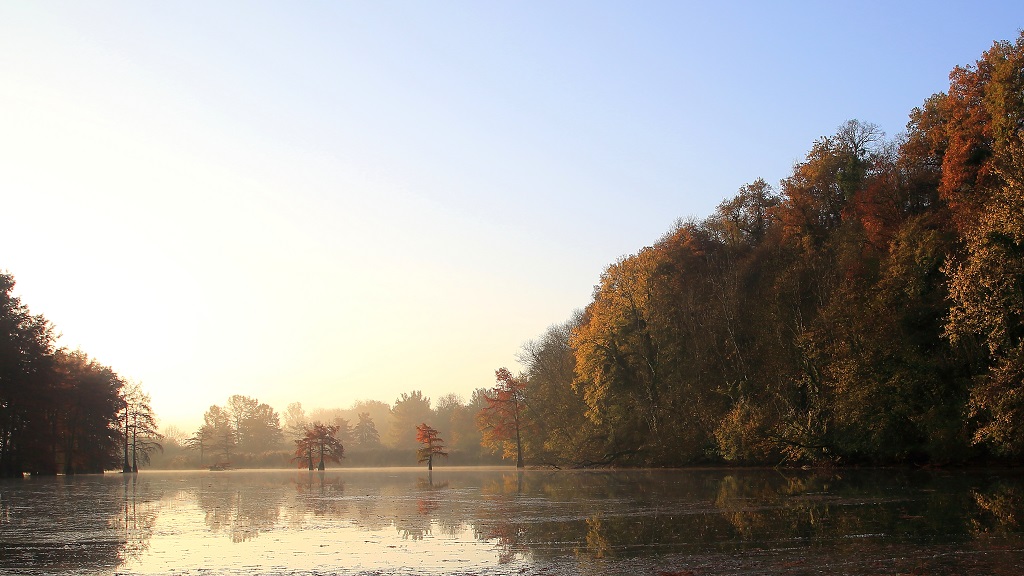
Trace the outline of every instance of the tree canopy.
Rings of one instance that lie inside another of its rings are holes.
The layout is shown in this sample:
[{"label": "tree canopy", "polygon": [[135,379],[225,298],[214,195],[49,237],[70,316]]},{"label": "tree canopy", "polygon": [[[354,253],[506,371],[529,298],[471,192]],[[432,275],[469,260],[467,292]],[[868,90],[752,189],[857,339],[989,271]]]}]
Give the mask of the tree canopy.
[{"label": "tree canopy", "polygon": [[[1014,42],[997,42],[973,65],[952,70],[949,92],[933,95],[911,112],[905,133],[890,140],[873,124],[852,119],[813,143],[805,157],[776,188],[761,179],[744,186],[706,219],[682,221],[655,243],[608,266],[582,314],[523,347],[523,381],[516,381],[531,424],[522,428],[530,462],[555,465],[680,465],[697,462],[820,463],[958,462],[1024,456],[1024,110],[1024,33]],[[494,443],[494,420],[482,419],[485,443]]]}]

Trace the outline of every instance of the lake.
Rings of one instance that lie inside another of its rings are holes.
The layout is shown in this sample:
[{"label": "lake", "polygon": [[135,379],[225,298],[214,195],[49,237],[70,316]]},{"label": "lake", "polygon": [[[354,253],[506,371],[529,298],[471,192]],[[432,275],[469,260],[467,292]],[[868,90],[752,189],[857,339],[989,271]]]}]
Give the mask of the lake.
[{"label": "lake", "polygon": [[265,574],[296,575],[347,574],[576,575],[650,574],[660,576],[745,574],[962,575],[1024,575],[1024,476],[1012,471],[982,472],[881,470],[701,470],[558,471],[437,467],[430,476],[424,469],[337,469],[324,472],[290,471],[156,472],[0,480],[0,574]]}]

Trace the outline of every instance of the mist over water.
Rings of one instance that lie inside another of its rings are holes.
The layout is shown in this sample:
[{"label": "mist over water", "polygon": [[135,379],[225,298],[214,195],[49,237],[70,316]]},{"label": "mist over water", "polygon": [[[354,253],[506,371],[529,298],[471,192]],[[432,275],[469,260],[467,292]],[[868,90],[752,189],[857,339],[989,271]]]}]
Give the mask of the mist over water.
[{"label": "mist over water", "polygon": [[739,470],[524,471],[506,469],[440,468],[429,474],[423,469],[345,469],[316,472],[299,471],[149,472],[140,473],[0,480],[0,574],[657,574],[1019,574],[1024,572],[1024,488],[1020,474],[875,470],[809,471]]}]

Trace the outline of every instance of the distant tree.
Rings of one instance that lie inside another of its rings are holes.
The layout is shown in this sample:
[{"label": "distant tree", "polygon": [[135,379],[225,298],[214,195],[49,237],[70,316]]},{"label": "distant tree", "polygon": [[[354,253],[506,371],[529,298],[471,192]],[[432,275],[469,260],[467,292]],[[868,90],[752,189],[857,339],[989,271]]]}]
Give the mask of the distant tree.
[{"label": "distant tree", "polygon": [[418,424],[430,418],[432,414],[430,398],[424,396],[421,391],[417,390],[410,393],[402,393],[395,403],[392,409],[393,423],[388,442],[389,446],[395,448],[412,448],[416,445],[410,441]]},{"label": "distant tree", "polygon": [[352,443],[353,428],[347,419],[342,417],[336,417],[334,420],[334,424],[337,428],[336,437],[343,445]]},{"label": "distant tree", "polygon": [[380,439],[374,421],[366,411],[359,414],[359,420],[353,430],[353,435],[355,443],[362,448],[380,446]]},{"label": "distant tree", "polygon": [[428,470],[432,470],[432,464],[435,456],[440,456],[447,457],[448,453],[445,451],[444,442],[436,429],[432,428],[425,423],[422,423],[416,427],[416,439],[422,446],[417,450],[418,462],[428,462]]},{"label": "distant tree", "polygon": [[246,448],[250,453],[260,453],[277,447],[280,443],[283,435],[278,414],[272,407],[265,403],[258,403],[256,407],[248,413],[246,418],[243,422],[243,427],[247,439]]},{"label": "distant tree", "polygon": [[185,439],[182,445],[188,450],[198,451],[199,455],[199,466],[204,467],[204,457],[205,451],[209,446],[212,429],[204,424],[191,436]]},{"label": "distant tree", "polygon": [[289,404],[282,416],[283,422],[283,432],[287,439],[293,441],[303,437],[308,420],[306,413],[300,402],[295,402]]},{"label": "distant tree", "polygon": [[453,450],[458,450],[464,447],[467,439],[467,435],[464,428],[460,426],[468,410],[459,395],[451,393],[439,398],[434,409],[433,420],[439,424],[438,429],[448,440],[448,447]]},{"label": "distant tree", "polygon": [[483,434],[482,444],[496,451],[500,449],[507,458],[514,454],[517,468],[524,468],[522,435],[525,423],[525,397],[526,383],[525,379],[514,377],[507,368],[501,368],[496,371],[496,385],[490,392],[485,394],[486,406],[477,414],[477,422]]},{"label": "distant tree", "polygon": [[223,458],[222,462],[227,463],[231,461],[232,452],[236,445],[235,432],[231,422],[230,415],[226,410],[216,405],[212,405],[204,415],[203,436],[212,452],[219,455]]},{"label": "distant tree", "polygon": [[183,446],[189,436],[179,427],[175,425],[167,425],[161,433],[166,442],[173,445]]},{"label": "distant tree", "polygon": [[319,456],[318,470],[325,470],[325,461],[339,462],[344,456],[344,446],[336,437],[338,426],[319,423],[315,423],[307,428],[303,437],[295,441],[296,448],[293,460],[301,463],[305,461],[310,471],[314,469],[313,462],[314,456]]},{"label": "distant tree", "polygon": [[385,402],[376,400],[359,400],[354,403],[349,411],[352,416],[353,421],[358,420],[358,414],[367,413],[369,418],[371,419],[378,434],[378,437],[381,443],[390,438],[390,432],[393,426],[394,418],[391,405]]},{"label": "distant tree", "polygon": [[238,394],[229,397],[225,407],[234,435],[235,443],[240,451],[248,451],[249,438],[248,437],[249,430],[246,424],[252,413],[258,405],[258,401],[254,398]]}]

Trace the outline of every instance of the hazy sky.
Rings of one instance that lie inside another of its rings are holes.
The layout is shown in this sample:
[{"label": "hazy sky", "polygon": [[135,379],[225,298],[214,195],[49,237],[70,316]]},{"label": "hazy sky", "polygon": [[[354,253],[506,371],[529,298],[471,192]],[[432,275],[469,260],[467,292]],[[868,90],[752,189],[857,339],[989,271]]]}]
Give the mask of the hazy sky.
[{"label": "hazy sky", "polygon": [[63,346],[81,349],[148,389],[161,422],[193,427],[208,407],[240,392],[282,409],[295,400],[307,406],[346,407],[359,398],[393,402],[400,393],[419,389],[432,398],[493,385],[495,368],[512,366],[521,345],[586,305],[605,266],[654,242],[680,217],[702,217],[758,176],[776,185],[818,138],[852,118],[877,124],[891,137],[903,130],[910,110],[947,85],[952,66],[972,63],[996,40],[1013,40],[1024,23],[1024,2],[1002,2],[423,2],[60,2],[0,1],[0,269],[14,274],[22,301],[57,325]]}]

